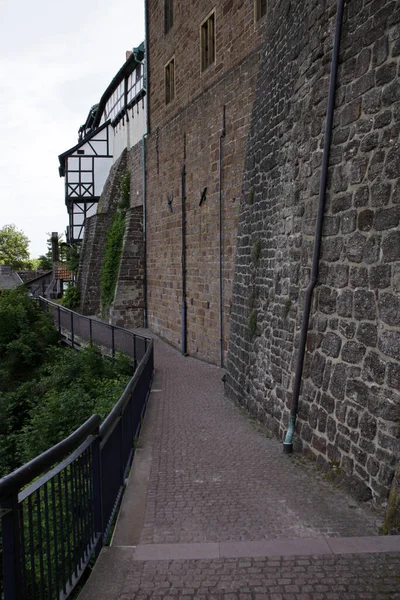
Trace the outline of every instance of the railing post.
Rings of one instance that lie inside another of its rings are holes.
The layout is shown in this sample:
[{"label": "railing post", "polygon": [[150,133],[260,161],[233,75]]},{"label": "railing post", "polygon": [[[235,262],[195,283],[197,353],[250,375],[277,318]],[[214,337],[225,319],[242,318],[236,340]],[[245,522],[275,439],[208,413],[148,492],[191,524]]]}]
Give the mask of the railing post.
[{"label": "railing post", "polygon": [[58,330],[60,337],[61,335],[61,311],[60,306],[57,307],[58,319]]},{"label": "railing post", "polygon": [[133,335],[133,358],[136,365],[136,335]]},{"label": "railing post", "polygon": [[70,320],[71,336],[71,340],[72,348],[74,348],[74,324],[73,313],[71,310],[70,315]]},{"label": "railing post", "polygon": [[97,557],[104,543],[103,503],[102,498],[102,483],[101,460],[101,454],[99,428],[94,435],[94,438],[92,446],[92,457],[93,479],[93,491],[94,513],[94,521],[95,533],[99,535],[99,540],[96,547],[96,555]]},{"label": "railing post", "polygon": [[4,598],[7,600],[20,600],[22,597],[21,551],[20,546],[20,533],[18,513],[18,495],[16,494],[1,502],[0,507],[6,511],[2,518],[3,574]]},{"label": "railing post", "polygon": [[120,417],[120,423],[119,421],[120,431],[120,444],[121,466],[121,487],[123,487],[125,483],[125,466],[124,445],[124,425],[123,421],[125,415],[122,413]]},{"label": "railing post", "polygon": [[113,325],[111,325],[112,339],[112,356],[114,359],[115,355],[115,330]]},{"label": "railing post", "polygon": [[89,341],[91,345],[92,343],[92,319],[89,319]]}]

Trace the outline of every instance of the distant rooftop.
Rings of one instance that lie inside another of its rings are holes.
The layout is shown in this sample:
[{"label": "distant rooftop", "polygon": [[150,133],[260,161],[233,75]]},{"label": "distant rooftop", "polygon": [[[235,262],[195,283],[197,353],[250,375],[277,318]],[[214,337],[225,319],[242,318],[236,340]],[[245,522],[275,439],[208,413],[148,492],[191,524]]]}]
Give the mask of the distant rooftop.
[{"label": "distant rooftop", "polygon": [[11,266],[0,265],[0,290],[13,289],[17,288],[23,283],[22,280],[18,274],[12,270]]}]

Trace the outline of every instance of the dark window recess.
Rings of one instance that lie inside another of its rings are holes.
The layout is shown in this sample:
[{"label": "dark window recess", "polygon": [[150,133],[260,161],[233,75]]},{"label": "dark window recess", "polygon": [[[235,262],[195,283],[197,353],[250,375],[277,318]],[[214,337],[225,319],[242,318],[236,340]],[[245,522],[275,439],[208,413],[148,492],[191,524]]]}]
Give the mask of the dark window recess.
[{"label": "dark window recess", "polygon": [[173,0],[164,0],[164,28],[166,34],[172,27],[173,25]]},{"label": "dark window recess", "polygon": [[174,64],[174,59],[172,59],[165,68],[165,101],[168,105],[173,99],[175,95],[175,87]]},{"label": "dark window recess", "polygon": [[85,151],[83,150],[77,150],[77,154],[80,155],[84,155],[85,153]]},{"label": "dark window recess", "polygon": [[259,20],[266,15],[267,9],[267,0],[255,0],[256,2],[256,18],[257,22]]},{"label": "dark window recess", "polygon": [[201,70],[203,71],[209,67],[215,60],[215,15],[214,13],[201,25]]}]

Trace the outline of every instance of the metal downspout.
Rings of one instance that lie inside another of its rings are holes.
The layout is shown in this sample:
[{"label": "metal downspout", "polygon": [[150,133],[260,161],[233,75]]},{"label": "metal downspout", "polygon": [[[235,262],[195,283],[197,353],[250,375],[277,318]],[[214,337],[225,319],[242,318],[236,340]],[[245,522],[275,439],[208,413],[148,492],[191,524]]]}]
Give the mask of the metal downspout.
[{"label": "metal downspout", "polygon": [[182,353],[185,357],[187,354],[187,306],[186,293],[187,295],[186,286],[186,196],[186,182],[185,161],[182,166],[181,179],[181,206],[182,220],[181,224],[182,230],[182,255],[181,259],[182,265]]},{"label": "metal downspout", "polygon": [[142,182],[143,204],[143,229],[144,251],[144,299],[143,322],[144,329],[148,327],[148,313],[147,290],[147,200],[146,177],[146,156],[145,139],[150,132],[149,103],[149,52],[148,41],[149,37],[148,8],[148,0],[145,0],[144,5],[145,35],[145,76],[146,80],[145,85],[146,126],[146,132],[142,137]]},{"label": "metal downspout", "polygon": [[145,139],[147,134],[142,135],[142,185],[143,207],[143,232],[144,254],[144,279],[143,288],[144,298],[143,321],[143,327],[146,328],[148,327],[147,308],[147,220],[146,213],[147,209],[146,200],[146,154]]},{"label": "metal downspout", "polygon": [[150,134],[150,122],[149,99],[149,91],[150,87],[149,74],[149,46],[148,42],[149,38],[149,29],[148,16],[149,12],[148,7],[148,0],[145,0],[144,5],[145,32],[145,69],[146,83],[145,87],[146,97],[146,124],[147,134]]},{"label": "metal downspout", "polygon": [[330,77],[330,83],[325,131],[324,147],[317,216],[312,261],[311,278],[305,293],[304,305],[295,376],[293,387],[292,402],[287,434],[283,443],[283,449],[285,453],[293,453],[293,438],[297,415],[307,336],[313,291],[318,281],[319,269],[319,260],[325,204],[330,151],[332,136],[333,118],[334,114],[337,73],[343,17],[343,12],[345,0],[338,0],[335,30]]},{"label": "metal downspout", "polygon": [[222,199],[222,141],[225,136],[225,104],[223,110],[222,130],[219,138],[219,305],[219,317],[220,339],[220,363],[221,369],[224,365],[223,348],[223,272],[223,222]]}]

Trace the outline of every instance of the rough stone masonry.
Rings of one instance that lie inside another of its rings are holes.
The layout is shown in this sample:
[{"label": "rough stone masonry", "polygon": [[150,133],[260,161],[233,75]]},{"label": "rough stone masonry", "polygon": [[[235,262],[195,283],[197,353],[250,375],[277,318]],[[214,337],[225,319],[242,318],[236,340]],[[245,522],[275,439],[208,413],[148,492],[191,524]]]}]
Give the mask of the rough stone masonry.
[{"label": "rough stone masonry", "polygon": [[[297,444],[323,464],[343,474],[360,498],[386,499],[400,455],[400,192],[399,183],[400,81],[400,1],[351,0],[346,3],[343,26],[335,112],[318,286],[314,293],[296,432]],[[294,2],[271,2],[249,136],[240,212],[228,362],[227,390],[269,426],[276,435],[282,437],[287,427],[305,289],[309,280],[320,179],[336,5],[335,0]]]}]

